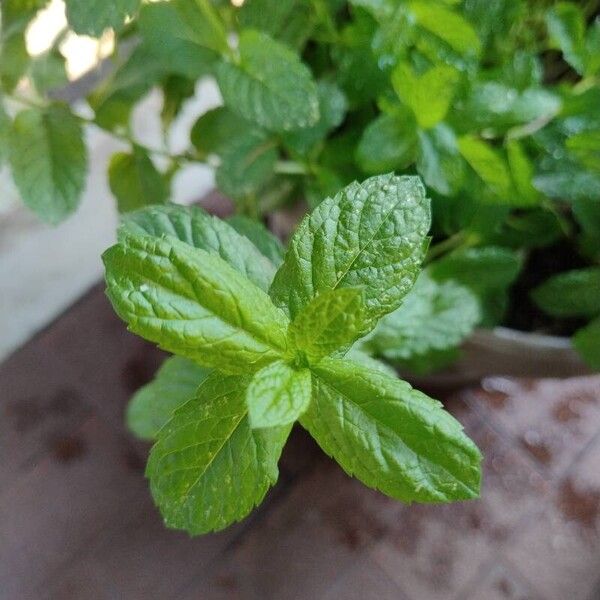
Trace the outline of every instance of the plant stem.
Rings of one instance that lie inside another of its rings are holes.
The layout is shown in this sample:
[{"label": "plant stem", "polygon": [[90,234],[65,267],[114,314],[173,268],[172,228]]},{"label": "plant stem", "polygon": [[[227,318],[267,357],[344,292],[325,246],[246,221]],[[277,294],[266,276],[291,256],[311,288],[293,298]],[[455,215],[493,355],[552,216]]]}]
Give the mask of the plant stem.
[{"label": "plant stem", "polygon": [[275,168],[275,172],[279,174],[296,175],[304,175],[308,173],[308,170],[306,166],[302,164],[295,161],[287,160],[281,160],[276,163]]},{"label": "plant stem", "polygon": [[461,245],[466,244],[468,239],[465,232],[459,232],[430,247],[424,262],[424,264],[428,264],[442,255],[461,246]]}]

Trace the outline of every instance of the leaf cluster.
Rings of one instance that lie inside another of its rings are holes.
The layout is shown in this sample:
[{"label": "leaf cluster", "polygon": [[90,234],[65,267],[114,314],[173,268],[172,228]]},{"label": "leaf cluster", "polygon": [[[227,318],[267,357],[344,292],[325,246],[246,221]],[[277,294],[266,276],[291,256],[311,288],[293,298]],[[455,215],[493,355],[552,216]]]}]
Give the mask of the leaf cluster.
[{"label": "leaf cluster", "polygon": [[[477,497],[480,483],[480,453],[458,422],[435,401],[414,389],[356,347],[355,343],[394,316],[419,276],[430,224],[430,203],[418,178],[389,174],[353,183],[323,202],[301,221],[282,259],[269,232],[235,221],[230,224],[207,215],[200,209],[168,205],[145,208],[127,215],[119,231],[119,242],[104,254],[108,297],[129,329],[173,353],[152,382],[134,396],[127,415],[133,431],[155,441],[146,469],[152,492],[167,525],[197,534],[220,529],[246,516],[278,479],[277,463],[293,423],[298,421],[344,469],[367,485],[403,502],[446,502]],[[438,348],[436,336],[432,334],[418,349]],[[418,294],[432,282],[419,278]],[[255,246],[238,228],[258,241]],[[458,287],[451,290],[464,300]]]}]

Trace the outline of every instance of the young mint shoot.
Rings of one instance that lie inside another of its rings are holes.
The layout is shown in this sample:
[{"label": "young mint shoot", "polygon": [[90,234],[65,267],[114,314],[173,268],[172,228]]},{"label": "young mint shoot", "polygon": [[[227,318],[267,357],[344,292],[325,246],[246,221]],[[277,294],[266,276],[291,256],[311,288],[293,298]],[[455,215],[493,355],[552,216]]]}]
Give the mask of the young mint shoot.
[{"label": "young mint shoot", "polygon": [[[153,381],[135,396],[127,416],[135,432],[155,440],[146,469],[152,493],[167,525],[194,535],[219,530],[248,515],[279,477],[277,464],[293,423],[298,421],[343,469],[369,486],[403,502],[439,503],[476,498],[480,487],[480,451],[464,433],[460,424],[438,403],[382,369],[371,359],[364,360],[352,347],[374,329],[380,320],[398,309],[416,281],[428,244],[430,204],[418,177],[380,175],[348,186],[324,201],[300,223],[278,269],[254,244],[232,227],[198,209],[170,205],[151,207],[127,215],[119,232],[119,242],[104,254],[108,297],[130,330],[173,354]],[[254,227],[253,236],[263,248],[272,248],[273,240]]]}]

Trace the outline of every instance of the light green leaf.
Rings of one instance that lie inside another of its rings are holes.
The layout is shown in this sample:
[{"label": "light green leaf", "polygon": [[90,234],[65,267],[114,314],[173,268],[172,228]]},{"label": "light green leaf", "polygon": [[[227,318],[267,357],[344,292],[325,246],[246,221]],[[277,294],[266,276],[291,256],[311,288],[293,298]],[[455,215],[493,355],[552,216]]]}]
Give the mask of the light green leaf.
[{"label": "light green leaf", "polygon": [[427,234],[430,224],[430,204],[420,180],[415,177],[397,177],[393,175],[380,175],[366,180],[362,184],[352,183],[333,197],[325,200],[309,215],[305,217],[292,238],[282,266],[276,274],[270,293],[276,305],[286,309],[293,318],[318,294],[333,289],[364,286],[366,315],[374,321],[398,307],[416,279],[427,244]]},{"label": "light green leaf", "polygon": [[310,407],[300,421],[306,427],[326,453],[335,458],[348,474],[355,476],[364,483],[392,497],[408,503],[414,501],[432,503],[475,498],[479,495],[481,454],[473,443],[464,433],[460,424],[435,401],[410,387],[407,383],[347,361],[326,359],[313,368],[313,397]]},{"label": "light green leaf", "polygon": [[386,171],[406,168],[414,162],[416,154],[417,134],[414,116],[405,110],[396,114],[381,114],[368,124],[361,138],[356,151],[356,159],[361,168],[368,173],[380,173]]},{"label": "light green leaf", "polygon": [[228,377],[215,373],[207,378],[198,389],[194,398],[177,410],[171,420],[160,430],[157,442],[151,450],[146,472],[154,499],[160,509],[167,526],[184,530],[193,535],[219,530],[245,517],[264,497],[268,489],[278,478],[277,462],[290,430],[290,426],[264,429],[250,429],[245,398],[248,380],[238,377]]},{"label": "light green leaf", "polygon": [[318,85],[319,107],[319,112],[320,116],[318,122],[313,126],[293,131],[288,133],[283,136],[284,142],[292,149],[296,152],[302,155],[306,154],[318,143],[325,139],[329,131],[337,127],[342,122],[347,110],[347,101],[345,96],[341,89],[336,85],[327,81],[320,81]]},{"label": "light green leaf", "polygon": [[219,54],[227,53],[229,48],[227,41],[227,33],[221,18],[218,12],[209,0],[171,0],[178,13],[182,26],[178,35],[187,39],[202,47],[210,49]]},{"label": "light green leaf", "polygon": [[512,183],[509,171],[506,163],[502,156],[486,142],[470,135],[459,138],[458,143],[459,149],[462,155],[483,182],[485,182],[494,193],[498,195],[500,199],[506,200],[510,199]]},{"label": "light green leaf", "polygon": [[128,236],[104,253],[103,258],[106,269],[107,293],[117,314],[127,322],[131,331],[158,344],[165,350],[191,359],[203,366],[215,368],[227,373],[237,374],[256,371],[285,353],[287,321],[283,312],[274,307],[266,294],[222,259],[172,238],[159,239],[146,236]]},{"label": "light green leaf", "polygon": [[173,204],[162,206],[153,206],[124,216],[119,231],[119,239],[123,239],[132,234],[136,235],[145,234],[159,238],[164,236],[174,238],[219,257],[264,291],[268,290],[275,273],[275,266],[245,237],[237,233],[234,228],[219,218],[209,215],[199,207],[186,207]]},{"label": "light green leaf", "polygon": [[201,156],[207,156],[211,154],[220,154],[227,145],[231,143],[231,140],[239,136],[244,136],[247,131],[256,128],[226,107],[217,107],[201,115],[192,128],[190,136],[192,143],[199,152]]},{"label": "light green leaf", "polygon": [[30,62],[30,58],[26,46],[23,30],[17,29],[7,33],[3,33],[0,39],[0,82],[3,92],[11,93],[25,75]]},{"label": "light green leaf", "polygon": [[454,50],[460,54],[467,55],[471,54],[476,56],[480,53],[481,45],[477,34],[469,22],[457,12],[442,5],[434,2],[416,1],[410,1],[408,5],[418,24],[424,29],[430,32],[445,42]]},{"label": "light green leaf", "polygon": [[167,201],[169,194],[169,186],[163,175],[157,170],[152,161],[144,149],[134,144],[131,153],[120,152],[113,155],[110,160],[108,170],[109,183],[111,191],[116,198],[119,212],[123,213],[132,211],[147,206],[155,204],[162,204]]},{"label": "light green leaf", "polygon": [[266,228],[261,222],[242,215],[234,215],[226,220],[229,225],[241,235],[249,239],[266,258],[277,267],[281,265],[283,261],[284,250],[281,241]]},{"label": "light green leaf", "polygon": [[308,408],[311,398],[311,375],[309,369],[295,369],[283,361],[276,361],[256,373],[250,383],[246,393],[246,402],[248,406],[249,421],[252,428],[269,428],[293,424]]},{"label": "light green leaf", "polygon": [[258,192],[271,178],[274,174],[274,169],[278,156],[276,141],[265,132],[257,129],[253,129],[240,133],[231,139],[222,148],[220,157],[221,161],[216,171],[216,182],[221,192],[235,200]]},{"label": "light green leaf", "polygon": [[576,332],[572,340],[574,346],[590,367],[596,371],[600,371],[600,318],[597,318],[585,327]]},{"label": "light green leaf", "polygon": [[158,432],[170,419],[174,411],[193,397],[198,387],[211,372],[189,360],[181,357],[173,356],[166,359],[151,382],[145,385],[136,392],[128,404],[126,418],[129,429],[138,437],[142,439],[152,440],[156,439]]},{"label": "light green leaf", "polygon": [[451,67],[444,65],[434,66],[421,75],[416,75],[408,64],[401,63],[393,70],[391,78],[392,84],[399,98],[413,111],[420,127],[424,129],[430,129],[444,119],[450,107],[459,78],[459,73]]},{"label": "light green leaf", "polygon": [[266,34],[250,30],[241,32],[239,44],[240,63],[221,62],[217,67],[217,79],[225,104],[231,109],[246,119],[270,130],[281,132],[315,125],[319,118],[319,103],[317,87],[308,68],[301,61],[297,54],[284,45],[272,39]]},{"label": "light green leaf", "polygon": [[395,378],[397,377],[397,373],[395,369],[388,364],[373,357],[366,352],[360,349],[361,343],[360,339],[346,354],[344,357],[345,362],[349,361],[357,363],[362,366],[371,370],[376,370]]},{"label": "light green leaf", "polygon": [[296,317],[289,327],[288,332],[288,337],[290,345],[290,352],[305,356],[311,364],[319,361],[322,357],[330,355],[337,350],[345,350],[356,340],[366,334],[373,326],[364,309],[364,293],[362,288],[341,288],[322,292],[316,296]]},{"label": "light green leaf", "polygon": [[571,153],[584,165],[588,168],[600,172],[600,129],[584,131],[571,136],[566,140],[566,146]]},{"label": "light green leaf", "polygon": [[55,224],[63,220],[75,210],[79,202],[84,187],[87,165],[87,154],[80,123],[67,107],[56,104],[44,109],[32,108],[20,112],[15,119],[11,128],[10,161],[13,177],[24,203],[44,221],[51,224]]},{"label": "light green leaf", "polygon": [[71,28],[78,34],[99,37],[105,29],[110,28],[118,29],[123,25],[127,17],[133,16],[139,8],[140,0],[65,0],[67,19]]},{"label": "light green leaf", "polygon": [[585,64],[586,60],[585,51],[585,22],[584,15],[580,7],[571,2],[558,2],[548,13],[546,17],[546,22],[551,39],[557,48],[561,50],[565,59],[578,73],[583,74],[585,70]]},{"label": "light green leaf", "polygon": [[532,297],[536,304],[545,312],[558,318],[569,317],[592,317],[600,314],[600,267],[591,267],[583,269],[573,270],[555,275],[533,290]]},{"label": "light green leaf", "polygon": [[391,361],[401,361],[424,355],[432,351],[450,349],[460,344],[473,330],[480,320],[480,312],[478,300],[469,289],[453,281],[437,282],[430,277],[427,272],[423,272],[399,308],[382,319],[365,344],[366,349]]},{"label": "light green leaf", "polygon": [[514,198],[511,202],[512,205],[522,207],[530,207],[539,204],[540,200],[540,194],[534,187],[532,182],[534,174],[534,167],[525,152],[520,142],[516,140],[510,140],[506,146],[508,162],[516,194]]},{"label": "light green leaf", "polygon": [[458,192],[464,180],[466,164],[459,152],[456,137],[452,129],[443,123],[427,131],[418,131],[419,148],[416,165],[418,173],[423,179],[425,184],[441,194],[446,196],[453,195]]}]

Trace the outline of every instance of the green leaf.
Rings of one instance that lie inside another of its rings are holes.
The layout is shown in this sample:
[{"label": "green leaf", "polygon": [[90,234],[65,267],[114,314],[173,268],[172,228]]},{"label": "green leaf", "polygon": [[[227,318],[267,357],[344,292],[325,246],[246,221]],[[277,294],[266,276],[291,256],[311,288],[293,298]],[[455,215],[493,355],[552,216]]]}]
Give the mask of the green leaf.
[{"label": "green leaf", "polygon": [[438,281],[454,280],[472,289],[481,291],[488,290],[495,290],[505,288],[512,284],[520,272],[521,262],[517,253],[505,248],[490,246],[476,248],[468,248],[455,251],[438,260],[429,267],[429,274]]},{"label": "green leaf", "polygon": [[0,167],[3,165],[9,154],[9,149],[10,137],[12,122],[4,107],[1,95],[0,98]]},{"label": "green leaf", "polygon": [[207,378],[197,391],[195,397],[177,410],[171,420],[160,430],[157,442],[151,450],[146,472],[154,499],[160,509],[167,526],[184,530],[193,535],[219,530],[245,517],[264,497],[268,489],[278,478],[277,462],[291,427],[276,427],[265,429],[250,429],[245,398],[248,381],[239,377],[226,377],[216,373]]},{"label": "green leaf", "polygon": [[468,21],[457,12],[434,2],[412,1],[407,4],[419,25],[442,40],[458,53],[464,55],[479,55],[481,48],[481,44],[476,32]]},{"label": "green leaf", "polygon": [[221,162],[216,171],[216,182],[221,192],[233,199],[241,199],[249,195],[257,193],[274,175],[274,170],[278,157],[276,141],[265,132],[255,129],[240,133],[225,144],[221,151]]},{"label": "green leaf", "polygon": [[293,150],[301,155],[305,155],[317,144],[326,138],[328,132],[340,125],[347,111],[347,101],[345,96],[341,89],[335,84],[325,81],[320,81],[318,85],[319,107],[319,121],[313,126],[289,132],[283,136],[284,142]]},{"label": "green leaf", "polygon": [[420,130],[418,134],[419,148],[416,165],[418,173],[423,179],[426,185],[443,195],[453,195],[458,192],[464,180],[466,164],[459,152],[456,137],[452,129],[443,123],[427,131]]},{"label": "green leaf", "polygon": [[572,340],[574,346],[590,367],[596,371],[600,371],[600,318],[597,318],[585,327],[576,332]]},{"label": "green leaf", "polygon": [[588,168],[600,172],[600,130],[591,130],[589,131],[583,131],[568,138],[566,142],[566,146],[570,152]]},{"label": "green leaf", "polygon": [[7,33],[3,33],[0,39],[0,83],[4,92],[11,93],[25,75],[30,62],[30,58],[26,46],[24,34],[22,30],[18,29]]},{"label": "green leaf", "polygon": [[318,294],[333,289],[364,286],[366,316],[374,321],[398,307],[416,279],[427,244],[427,234],[430,224],[430,204],[420,180],[415,177],[397,177],[393,175],[382,175],[368,179],[361,184],[352,183],[333,197],[325,200],[309,215],[304,218],[291,240],[282,266],[276,274],[270,293],[276,305],[286,309],[293,319]]},{"label": "green leaf", "polygon": [[139,438],[149,440],[155,440],[160,430],[170,419],[174,411],[193,397],[199,385],[204,381],[211,371],[197,365],[193,362],[184,358],[173,356],[166,359],[151,382],[145,385],[136,392],[128,404],[126,417],[129,429]]},{"label": "green leaf", "polygon": [[540,203],[540,195],[533,185],[534,167],[520,142],[516,140],[510,140],[506,146],[508,162],[513,182],[517,195],[511,202],[512,205],[522,207],[529,207],[534,206]]},{"label": "green leaf", "polygon": [[416,154],[417,136],[416,125],[413,115],[407,111],[403,111],[396,114],[381,114],[369,123],[362,136],[356,151],[356,159],[361,168],[368,173],[379,173],[386,171],[406,168],[414,162]]},{"label": "green leaf", "polygon": [[44,94],[49,91],[58,89],[66,85],[69,81],[67,75],[64,57],[57,51],[49,51],[35,58],[31,62],[29,73],[36,89],[39,94]]},{"label": "green leaf", "polygon": [[511,197],[512,180],[506,163],[502,156],[486,142],[473,136],[469,135],[459,138],[458,143],[459,150],[462,155],[479,177],[500,199],[507,200]]},{"label": "green leaf", "polygon": [[592,267],[560,273],[552,277],[533,290],[532,297],[536,304],[545,312],[556,317],[592,317],[600,314],[600,267]]},{"label": "green leaf", "polygon": [[178,35],[202,47],[207,48],[219,54],[226,54],[229,50],[227,39],[227,33],[218,12],[209,0],[172,0],[173,5],[178,13],[182,26]]},{"label": "green leaf", "polygon": [[276,361],[256,373],[250,383],[246,393],[246,402],[248,406],[249,421],[252,428],[267,428],[283,426],[293,424],[308,408],[311,398],[311,375],[308,369],[295,369],[283,361]]},{"label": "green leaf", "polygon": [[157,68],[164,74],[177,74],[194,80],[211,72],[218,55],[210,46],[198,46],[197,39],[189,32],[189,25],[178,11],[174,2],[157,2],[143,5],[137,20],[142,41],[142,52],[146,55],[145,64],[137,66],[136,72]]},{"label": "green leaf", "polygon": [[348,474],[355,476],[367,485],[404,502],[443,502],[476,498],[479,494],[481,473],[480,468],[481,454],[471,440],[463,433],[461,425],[435,401],[410,387],[407,383],[350,362],[327,359],[313,368],[313,399],[301,422],[306,427],[326,453],[334,457]]},{"label": "green leaf", "polygon": [[282,132],[315,125],[319,118],[319,103],[317,87],[308,68],[301,62],[297,54],[284,45],[272,39],[266,34],[250,30],[241,32],[239,44],[240,63],[220,62],[216,69],[217,80],[226,106],[248,120],[270,130]]},{"label": "green leaf", "polygon": [[474,329],[481,317],[478,300],[469,289],[453,281],[437,282],[430,277],[427,272],[423,272],[399,308],[382,319],[365,344],[370,351],[391,361],[400,361],[427,354],[431,352],[450,349],[461,343]]},{"label": "green leaf", "polygon": [[275,266],[261,254],[258,248],[245,237],[237,233],[234,228],[218,218],[209,215],[199,207],[186,207],[173,204],[162,206],[153,206],[124,216],[119,231],[119,239],[123,239],[132,234],[137,235],[144,234],[158,238],[166,236],[177,239],[195,248],[201,249],[222,259],[256,285],[265,291],[269,289],[275,273]]},{"label": "green leaf", "polygon": [[117,313],[128,324],[131,331],[156,343],[165,350],[191,359],[203,366],[217,368],[223,372],[236,374],[256,371],[285,353],[287,321],[283,312],[274,307],[266,294],[218,256],[190,246],[173,238],[158,239],[147,236],[126,236],[122,241],[105,252],[103,258],[106,269],[107,293]]},{"label": "green leaf", "polygon": [[571,2],[560,2],[547,13],[546,22],[550,36],[556,47],[561,50],[565,59],[578,73],[583,74],[585,69],[585,22],[584,15],[580,7]]},{"label": "green leaf", "polygon": [[359,340],[346,354],[344,357],[345,362],[351,361],[371,370],[376,370],[395,378],[397,377],[396,370],[388,364],[373,357],[358,347],[356,346],[360,346],[361,341]]},{"label": "green leaf", "polygon": [[242,215],[235,215],[227,219],[227,223],[241,235],[249,239],[266,258],[278,268],[283,262],[284,251],[283,246],[279,239],[268,230],[261,222]]},{"label": "green leaf", "polygon": [[184,105],[186,101],[194,96],[195,92],[195,81],[183,76],[175,74],[167,77],[165,81],[161,84],[161,89],[163,97],[163,102],[160,117],[161,115],[162,132],[167,133],[177,117],[181,114]]},{"label": "green leaf", "polygon": [[169,195],[169,186],[163,175],[157,170],[152,161],[144,149],[134,144],[131,153],[120,152],[113,155],[110,160],[108,170],[109,183],[111,191],[116,198],[119,212],[124,213],[136,210],[145,206],[165,203]]},{"label": "green leaf", "polygon": [[311,12],[312,8],[311,3],[305,0],[278,0],[274,2],[270,0],[252,0],[244,3],[238,13],[239,21],[243,28],[260,30],[294,48],[299,48],[303,46],[310,33],[312,27]]},{"label": "green leaf", "polygon": [[71,28],[78,34],[99,37],[105,29],[110,28],[118,29],[123,25],[127,17],[133,16],[139,8],[140,0],[65,0],[67,19]]},{"label": "green leaf", "polygon": [[580,245],[585,255],[590,256],[600,256],[600,201],[584,198],[573,201],[572,209],[573,213],[582,230],[581,234]]},{"label": "green leaf", "polygon": [[227,145],[231,143],[231,140],[239,136],[244,136],[247,131],[255,127],[225,107],[217,107],[201,115],[194,125],[191,131],[191,141],[202,157],[212,154],[220,154]]},{"label": "green leaf", "polygon": [[288,332],[288,338],[290,346],[290,352],[299,354],[306,357],[309,363],[314,363],[338,350],[344,350],[351,346],[353,342],[367,333],[373,326],[364,310],[364,293],[362,288],[341,288],[322,292],[316,296],[296,317],[289,327]]},{"label": "green leaf", "polygon": [[32,108],[20,112],[15,119],[11,128],[10,161],[13,177],[24,203],[42,220],[51,224],[55,224],[63,220],[75,210],[79,202],[84,187],[87,165],[87,154],[80,123],[66,106],[56,104],[44,109]]},{"label": "green leaf", "polygon": [[434,66],[421,75],[415,75],[409,65],[402,63],[393,70],[391,78],[392,84],[399,98],[413,111],[420,127],[424,129],[430,129],[444,119],[450,107],[459,78],[458,72],[451,67],[443,65]]}]

